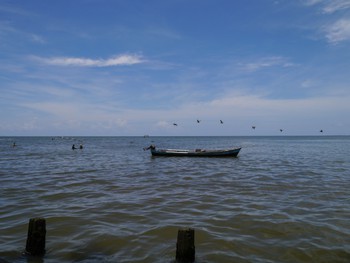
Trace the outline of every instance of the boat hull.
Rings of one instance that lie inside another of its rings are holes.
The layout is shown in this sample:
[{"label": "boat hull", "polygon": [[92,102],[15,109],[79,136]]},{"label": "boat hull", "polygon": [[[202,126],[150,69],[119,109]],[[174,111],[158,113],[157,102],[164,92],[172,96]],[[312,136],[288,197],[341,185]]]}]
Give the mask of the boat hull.
[{"label": "boat hull", "polygon": [[179,150],[163,149],[165,150],[159,149],[151,149],[152,156],[176,157],[237,157],[238,153],[240,152],[241,148],[233,148],[235,149],[219,150],[196,150],[192,151],[188,150]]}]

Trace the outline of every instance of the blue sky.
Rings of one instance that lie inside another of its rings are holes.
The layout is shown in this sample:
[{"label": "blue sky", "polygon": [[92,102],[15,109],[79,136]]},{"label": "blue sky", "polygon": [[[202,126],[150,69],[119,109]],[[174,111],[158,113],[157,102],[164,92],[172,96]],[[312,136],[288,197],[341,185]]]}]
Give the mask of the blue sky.
[{"label": "blue sky", "polygon": [[37,1],[0,0],[0,135],[142,135],[315,135],[319,135],[322,128],[327,135],[350,135],[350,0],[149,0],[83,0]]}]

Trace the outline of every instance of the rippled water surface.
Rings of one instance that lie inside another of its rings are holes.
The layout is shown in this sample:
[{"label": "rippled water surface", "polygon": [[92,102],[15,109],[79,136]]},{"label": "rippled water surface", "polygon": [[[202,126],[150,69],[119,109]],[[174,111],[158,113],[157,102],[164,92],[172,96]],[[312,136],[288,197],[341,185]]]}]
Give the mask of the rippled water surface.
[{"label": "rippled water surface", "polygon": [[[350,262],[350,137],[281,137],[82,137],[70,138],[32,137],[0,138],[0,261],[17,262],[171,262],[175,259],[177,232],[179,228],[195,228],[196,262]],[[142,149],[152,143],[165,148],[224,148],[230,146],[243,146],[238,158],[207,158],[151,157],[151,153]],[[42,259],[23,256],[29,219],[34,217],[45,217],[47,222],[46,253]],[[72,143],[84,145],[84,150],[71,150]],[[17,147],[11,147],[15,140]]]}]

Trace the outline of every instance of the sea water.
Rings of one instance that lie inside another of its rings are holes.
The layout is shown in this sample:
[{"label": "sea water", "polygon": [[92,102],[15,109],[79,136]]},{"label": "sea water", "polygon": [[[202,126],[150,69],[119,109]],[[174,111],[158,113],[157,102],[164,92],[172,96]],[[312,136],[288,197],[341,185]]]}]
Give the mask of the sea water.
[{"label": "sea water", "polygon": [[[183,228],[195,228],[196,262],[350,262],[350,136],[288,137],[151,137],[0,137],[0,262],[89,262],[173,262],[175,258],[177,231]],[[205,158],[151,157],[151,153],[142,149],[154,143],[158,148],[224,148],[242,146],[239,158]],[[44,217],[47,225],[46,244],[46,254],[41,258],[33,258],[23,255],[29,218]],[[71,150],[72,144],[83,145],[83,149]]]}]

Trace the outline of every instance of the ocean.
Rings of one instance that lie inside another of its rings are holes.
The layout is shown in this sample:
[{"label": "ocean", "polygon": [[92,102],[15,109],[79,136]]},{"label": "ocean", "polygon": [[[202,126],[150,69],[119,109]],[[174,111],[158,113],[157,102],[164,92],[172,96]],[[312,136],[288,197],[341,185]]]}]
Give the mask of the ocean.
[{"label": "ocean", "polygon": [[[326,136],[216,137],[149,137],[0,137],[0,262],[174,262],[175,257],[177,233],[179,229],[194,228],[195,234],[196,263],[229,262],[261,262],[265,263],[296,262],[350,262],[350,136]],[[242,149],[237,158],[205,158],[151,157],[151,153],[142,149],[153,143],[160,148],[226,148],[241,145]],[[24,255],[29,218],[42,217],[46,219],[46,252],[43,257],[35,258]],[[71,150],[72,144],[83,144],[84,149]]]}]

